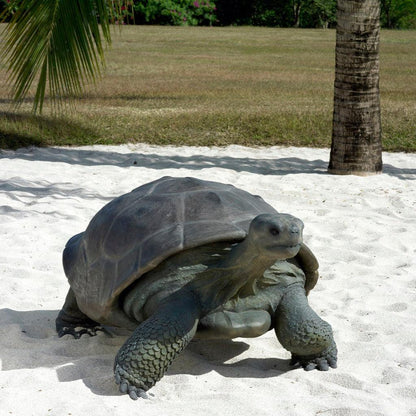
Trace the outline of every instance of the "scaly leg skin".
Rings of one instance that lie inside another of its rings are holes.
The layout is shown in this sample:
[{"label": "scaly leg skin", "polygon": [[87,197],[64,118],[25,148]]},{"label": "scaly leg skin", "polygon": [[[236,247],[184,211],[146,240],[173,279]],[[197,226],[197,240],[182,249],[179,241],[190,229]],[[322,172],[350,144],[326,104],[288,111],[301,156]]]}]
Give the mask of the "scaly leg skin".
[{"label": "scaly leg skin", "polygon": [[122,393],[127,393],[134,401],[140,397],[147,398],[146,391],[152,387],[157,381],[161,379],[172,362],[188,344],[195,334],[199,319],[200,313],[196,299],[190,294],[169,299],[151,316],[139,326],[121,348],[116,356],[114,368],[116,381]]},{"label": "scaly leg skin", "polygon": [[75,296],[71,288],[68,293],[62,309],[56,319],[56,329],[59,337],[69,334],[73,336],[75,339],[79,339],[83,334],[87,334],[91,336],[97,335],[97,331],[103,330],[100,324],[91,319],[81,311],[78,307]]},{"label": "scaly leg skin", "polygon": [[299,363],[304,369],[308,371],[316,368],[322,371],[327,371],[329,367],[336,368],[337,364],[337,350],[330,325],[319,317],[310,307],[306,297],[304,288],[299,285],[291,285],[284,295],[276,311],[275,329],[278,339],[282,346],[292,353],[292,365]]}]

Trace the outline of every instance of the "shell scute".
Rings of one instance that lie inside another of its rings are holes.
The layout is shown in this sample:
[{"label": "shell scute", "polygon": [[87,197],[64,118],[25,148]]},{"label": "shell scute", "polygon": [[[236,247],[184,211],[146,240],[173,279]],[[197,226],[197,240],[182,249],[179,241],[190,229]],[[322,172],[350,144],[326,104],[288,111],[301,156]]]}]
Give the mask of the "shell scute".
[{"label": "shell scute", "polygon": [[[176,201],[160,196],[148,196],[136,202],[133,197],[130,205],[120,213],[114,212],[115,217],[108,230],[106,235],[103,240],[103,251],[108,256],[116,259],[121,257],[126,252],[141,246],[148,236],[156,234],[163,228],[183,221],[181,213],[178,211]],[[101,226],[105,227],[105,223]]]}]

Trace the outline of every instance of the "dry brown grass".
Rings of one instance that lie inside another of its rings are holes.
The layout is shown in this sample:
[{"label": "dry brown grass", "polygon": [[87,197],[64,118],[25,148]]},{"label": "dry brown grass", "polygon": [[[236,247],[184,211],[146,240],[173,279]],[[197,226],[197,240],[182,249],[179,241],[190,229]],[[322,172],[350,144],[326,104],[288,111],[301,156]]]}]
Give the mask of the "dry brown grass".
[{"label": "dry brown grass", "polygon": [[[113,32],[114,46],[107,52],[107,70],[96,88],[90,86],[83,97],[76,100],[75,112],[67,110],[58,120],[51,117],[34,117],[30,115],[30,98],[17,113],[11,113],[6,99],[7,87],[4,81],[0,81],[0,109],[4,116],[0,122],[0,136],[4,136],[3,145],[31,141],[36,144],[74,144],[144,142],[159,144],[222,145],[233,143],[248,145],[268,145],[329,146],[331,131],[334,67],[335,31],[253,28],[198,28],[131,26]],[[381,91],[385,148],[389,150],[416,150],[416,53],[416,32],[389,32],[382,32],[381,65]],[[4,79],[4,69],[0,69],[0,80]]]}]

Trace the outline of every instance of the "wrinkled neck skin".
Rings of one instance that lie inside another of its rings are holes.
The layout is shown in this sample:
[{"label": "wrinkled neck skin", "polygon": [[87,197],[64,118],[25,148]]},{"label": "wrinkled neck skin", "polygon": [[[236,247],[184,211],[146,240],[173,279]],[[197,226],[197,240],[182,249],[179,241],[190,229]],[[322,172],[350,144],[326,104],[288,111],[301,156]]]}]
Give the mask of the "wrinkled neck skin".
[{"label": "wrinkled neck skin", "polygon": [[213,266],[198,275],[188,286],[200,300],[202,315],[209,312],[222,305],[230,299],[237,295],[241,297],[247,296],[255,294],[256,281],[263,276],[263,273],[279,259],[278,256],[269,254],[258,250],[254,243],[248,237],[240,243],[236,245],[231,249],[230,253]]},{"label": "wrinkled neck skin", "polygon": [[258,247],[248,238],[232,248],[230,255],[225,258],[222,267],[228,271],[229,278],[235,280],[236,284],[240,284],[240,289],[253,285],[257,279],[262,276],[265,271],[275,263],[278,259],[275,255],[268,255],[263,251],[259,251]]}]

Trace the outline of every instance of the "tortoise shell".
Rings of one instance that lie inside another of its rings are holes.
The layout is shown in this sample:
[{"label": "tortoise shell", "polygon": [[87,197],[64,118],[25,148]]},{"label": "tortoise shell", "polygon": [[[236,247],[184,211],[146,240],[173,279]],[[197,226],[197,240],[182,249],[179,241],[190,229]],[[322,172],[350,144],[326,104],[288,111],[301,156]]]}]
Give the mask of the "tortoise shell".
[{"label": "tortoise shell", "polygon": [[216,242],[225,241],[235,242],[244,239],[247,234],[251,219],[262,213],[278,213],[275,209],[259,197],[231,185],[192,178],[165,177],[139,187],[128,193],[113,200],[102,208],[92,219],[85,232],[74,236],[68,241],[63,254],[64,269],[76,298],[79,308],[91,318],[100,322],[105,322],[111,313],[118,309],[118,299],[121,293],[135,281],[169,257],[184,250]]}]

